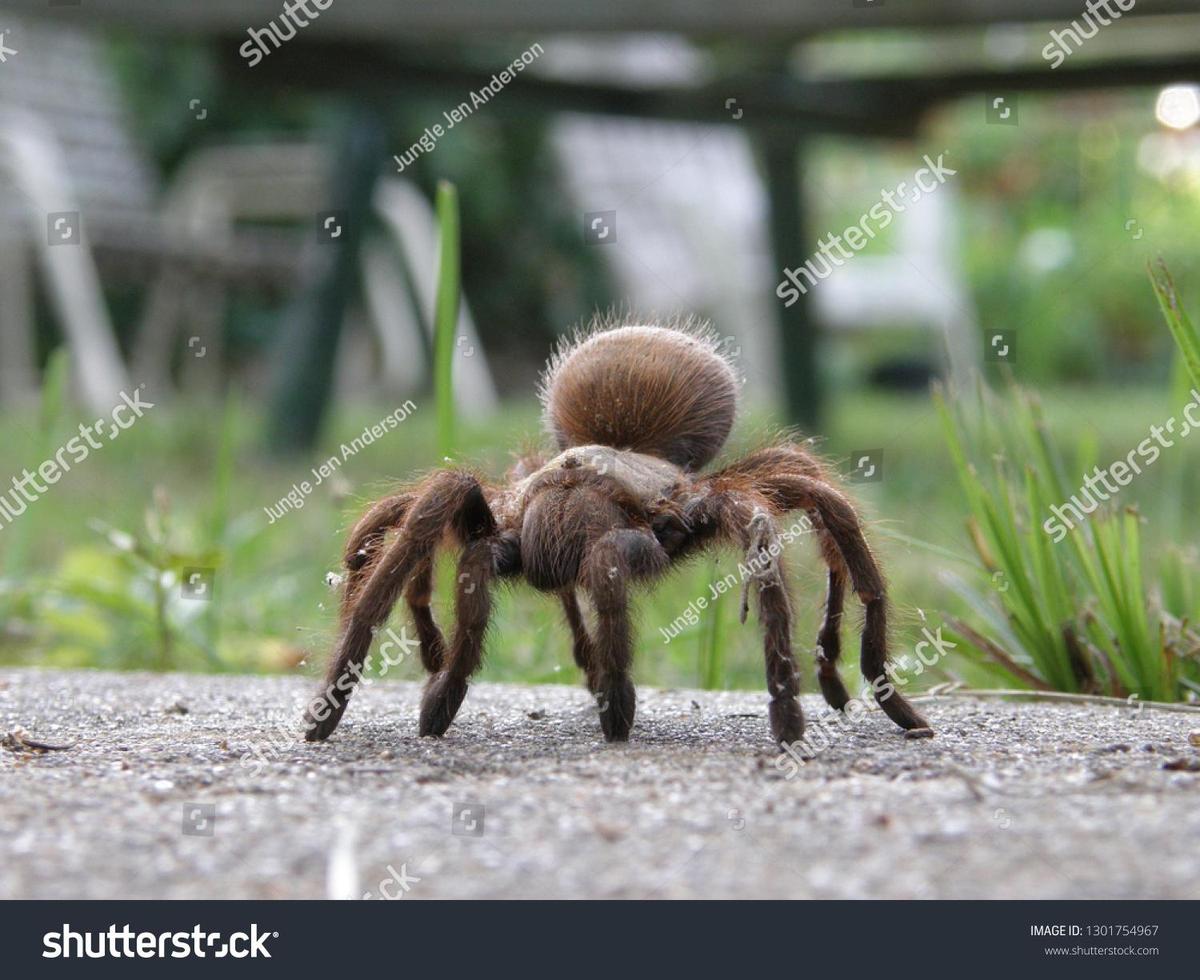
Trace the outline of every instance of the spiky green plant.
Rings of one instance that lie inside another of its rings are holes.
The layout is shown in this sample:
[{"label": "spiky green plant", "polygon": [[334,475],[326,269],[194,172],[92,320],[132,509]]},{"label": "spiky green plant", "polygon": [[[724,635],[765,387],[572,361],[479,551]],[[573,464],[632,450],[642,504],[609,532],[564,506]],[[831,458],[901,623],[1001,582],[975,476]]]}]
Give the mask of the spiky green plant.
[{"label": "spiky green plant", "polygon": [[[969,510],[968,530],[981,566],[974,582],[948,573],[947,579],[978,617],[978,625],[953,620],[953,631],[1013,682],[1043,689],[1104,693],[1170,702],[1200,691],[1200,637],[1191,626],[1197,608],[1197,575],[1177,550],[1164,551],[1157,576],[1143,568],[1141,520],[1134,506],[1103,505],[1056,542],[1044,525],[1054,505],[1065,503],[1080,487],[1067,478],[1068,472],[1088,473],[1096,461],[1094,447],[1078,447],[1071,469],[1050,434],[1037,399],[1010,380],[1006,394],[997,395],[980,384],[972,405],[935,392],[935,401]],[[1183,311],[1165,265],[1152,277],[1157,295],[1188,370],[1200,386],[1200,339]]]},{"label": "spiky green plant", "polygon": [[[1005,398],[981,387],[974,407],[948,401],[940,392],[935,396],[958,475],[969,504],[968,530],[981,566],[975,582],[948,574],[947,579],[978,617],[979,627],[953,620],[952,630],[1016,683],[1046,689],[1138,696],[1148,700],[1177,700],[1200,678],[1194,653],[1197,638],[1184,622],[1165,614],[1160,590],[1143,574],[1140,518],[1134,507],[1101,507],[1056,543],[1043,526],[1052,506],[1068,500],[1078,487],[1068,487],[1066,467],[1034,397],[1012,384]],[[1185,588],[1178,579],[1173,591],[1182,598]]]},{"label": "spiky green plant", "polygon": [[[726,603],[722,602],[723,595],[709,601],[701,615],[701,628],[698,639],[697,656],[697,670],[700,686],[706,690],[715,690],[724,686],[725,674],[725,632],[724,623]],[[708,563],[709,572],[708,581],[715,581],[720,575],[717,560]]]},{"label": "spiky green plant", "polygon": [[451,456],[454,446],[456,422],[452,377],[455,337],[459,314],[461,289],[460,256],[460,222],[457,190],[453,184],[443,180],[438,183],[436,198],[436,212],[439,230],[438,277],[434,318],[434,383],[436,410],[438,450],[443,458]]},{"label": "spiky green plant", "polygon": [[1175,341],[1183,364],[1193,383],[1200,388],[1200,335],[1181,304],[1173,279],[1165,263],[1160,259],[1156,265],[1147,266],[1154,291],[1165,319]]}]

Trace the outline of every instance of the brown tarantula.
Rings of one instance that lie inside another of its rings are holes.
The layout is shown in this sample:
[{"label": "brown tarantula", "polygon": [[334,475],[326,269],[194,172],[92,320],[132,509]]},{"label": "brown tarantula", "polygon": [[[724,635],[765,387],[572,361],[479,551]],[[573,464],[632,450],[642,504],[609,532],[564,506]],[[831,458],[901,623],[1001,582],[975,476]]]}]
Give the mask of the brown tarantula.
[{"label": "brown tarantula", "polygon": [[[817,655],[819,685],[828,704],[841,710],[850,699],[836,669],[845,588],[848,580],[865,606],[860,665],[883,711],[904,729],[924,728],[927,724],[886,678],[886,588],[853,506],[814,457],[790,441],[762,449],[707,475],[699,473],[726,441],[736,414],[739,380],[708,328],[689,323],[658,326],[606,324],[598,324],[556,352],[540,386],[546,423],[561,452],[548,461],[534,454],[519,458],[503,485],[490,484],[464,468],[441,470],[375,503],[357,523],[348,540],[340,632],[323,689],[307,709],[308,741],[324,740],[336,729],[373,639],[402,593],[415,623],[423,665],[430,674],[420,709],[419,734],[439,737],[449,728],[467,692],[469,679],[480,665],[496,581],[522,576],[536,589],[559,596],[573,639],[573,654],[600,706],[601,729],[609,742],[627,739],[634,720],[636,695],[630,676],[634,640],[629,611],[630,587],[659,577],[678,561],[724,543],[747,551],[763,629],[771,730],[777,742],[795,742],[803,733],[799,678],[791,642],[791,599],[781,560],[778,518],[802,509],[812,522],[828,572],[828,593]],[[459,549],[454,631],[447,645],[430,609],[435,550],[442,543]],[[595,623],[589,627],[578,603],[580,590],[590,597]]]}]

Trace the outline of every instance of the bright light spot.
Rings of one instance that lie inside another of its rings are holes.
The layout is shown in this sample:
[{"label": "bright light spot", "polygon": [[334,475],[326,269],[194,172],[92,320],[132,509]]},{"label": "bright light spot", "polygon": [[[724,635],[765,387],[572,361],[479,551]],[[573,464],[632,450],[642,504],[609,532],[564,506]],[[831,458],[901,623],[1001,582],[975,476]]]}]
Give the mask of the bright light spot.
[{"label": "bright light spot", "polygon": [[1021,241],[1018,251],[1020,261],[1030,270],[1040,273],[1047,273],[1066,266],[1074,256],[1075,249],[1072,237],[1064,228],[1038,228],[1027,234]]},{"label": "bright light spot", "polygon": [[1194,85],[1172,85],[1163,89],[1158,96],[1155,113],[1159,122],[1168,127],[1179,130],[1188,129],[1200,121],[1200,88]]},{"label": "bright light spot", "polygon": [[1138,145],[1137,159],[1141,168],[1160,179],[1165,179],[1178,168],[1184,164],[1185,152],[1178,139],[1160,131],[1153,131],[1142,138]]}]

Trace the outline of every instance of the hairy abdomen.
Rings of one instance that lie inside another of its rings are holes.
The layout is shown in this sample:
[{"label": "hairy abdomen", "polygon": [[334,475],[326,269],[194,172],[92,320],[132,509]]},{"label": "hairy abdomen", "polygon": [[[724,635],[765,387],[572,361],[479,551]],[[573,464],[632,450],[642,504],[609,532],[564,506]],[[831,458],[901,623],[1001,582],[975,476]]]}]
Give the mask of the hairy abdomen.
[{"label": "hairy abdomen", "polygon": [[689,470],[701,468],[715,456],[730,433],[737,409],[738,378],[709,329],[697,326],[602,325],[560,351],[551,361],[541,386],[546,424],[561,449],[592,444],[645,453]]}]

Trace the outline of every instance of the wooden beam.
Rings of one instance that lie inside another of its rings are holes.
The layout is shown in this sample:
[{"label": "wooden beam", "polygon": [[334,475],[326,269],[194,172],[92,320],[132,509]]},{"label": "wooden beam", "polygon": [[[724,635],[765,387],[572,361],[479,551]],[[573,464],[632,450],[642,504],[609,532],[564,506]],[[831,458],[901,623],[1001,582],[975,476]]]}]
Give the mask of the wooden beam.
[{"label": "wooden beam", "polygon": [[[914,134],[917,116],[897,100],[895,91],[856,83],[815,89],[778,71],[746,73],[701,87],[669,86],[637,87],[549,79],[526,70],[514,77],[488,111],[525,113],[531,109],[549,112],[569,111],[719,124],[736,122],[724,103],[733,96],[743,111],[739,125],[849,135],[903,138]],[[396,52],[394,48],[353,44],[291,51],[288,59],[267,59],[251,70],[239,58],[226,56],[222,62],[226,76],[232,84],[287,88],[303,78],[303,85],[324,91],[358,93],[368,90],[378,99],[382,91],[443,101],[448,110],[490,81],[508,62],[482,67],[461,66],[446,58],[432,60],[428,52]]]},{"label": "wooden beam", "polygon": [[[998,90],[1058,92],[1155,85],[1200,78],[1200,52],[1152,60],[1123,59],[1050,71],[1043,65],[918,76],[908,75],[806,80],[792,77],[779,70],[740,73],[700,87],[658,86],[633,88],[609,83],[562,81],[524,71],[510,82],[488,111],[524,113],[530,111],[595,113],[771,129],[865,137],[908,138],[916,132],[922,115],[935,105],[974,93]],[[430,59],[428,51],[397,50],[373,45],[339,44],[291,51],[287,59],[267,59],[253,70],[227,51],[223,68],[232,83],[290,87],[301,77],[305,85],[328,91],[356,92],[389,90],[457,104],[483,85],[505,64],[470,67],[446,59]],[[724,107],[728,98],[735,97],[743,113],[736,120]]]},{"label": "wooden beam", "polygon": [[935,105],[971,94],[1000,90],[1054,93],[1161,85],[1176,82],[1200,82],[1200,52],[1151,60],[1139,59],[1116,59],[1050,71],[1043,65],[991,71],[961,71],[940,75],[878,77],[808,83],[810,98],[820,97],[819,93],[840,94],[844,97],[849,93],[864,100],[866,104],[875,105],[890,93],[899,98],[909,111],[919,113]]},{"label": "wooden beam", "polygon": [[[873,6],[857,6],[850,0],[625,0],[345,0],[335,0],[305,29],[326,39],[368,39],[398,42],[420,37],[484,38],[497,33],[526,34],[543,41],[552,32],[594,33],[673,32],[691,36],[767,40],[810,37],[824,32],[890,28],[915,28],[1043,22],[1069,22],[1082,16],[1083,0],[877,0]],[[280,15],[284,0],[209,0],[173,3],[162,0],[86,0],[78,6],[47,6],[47,0],[5,0],[6,9],[66,20],[88,20],[125,25],[136,30],[197,36],[243,36],[250,27],[262,27]],[[1200,12],[1198,0],[1137,0],[1135,16]]]}]

